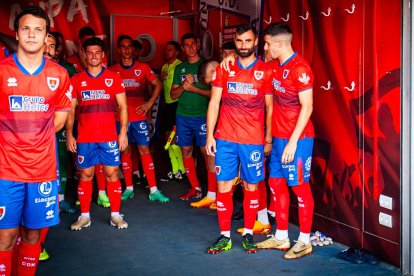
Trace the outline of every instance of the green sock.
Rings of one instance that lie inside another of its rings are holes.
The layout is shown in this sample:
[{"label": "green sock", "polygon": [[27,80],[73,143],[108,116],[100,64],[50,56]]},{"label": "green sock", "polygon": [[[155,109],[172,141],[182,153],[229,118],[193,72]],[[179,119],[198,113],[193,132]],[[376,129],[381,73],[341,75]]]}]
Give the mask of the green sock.
[{"label": "green sock", "polygon": [[170,159],[172,166],[172,170],[173,174],[176,174],[178,171],[178,164],[177,159],[175,153],[173,149],[173,145],[170,145],[169,149],[168,147],[168,151]]},{"label": "green sock", "polygon": [[174,144],[170,146],[173,150],[174,151],[178,166],[178,170],[179,170],[183,173],[187,172],[186,171],[183,162],[182,152],[180,147]]}]

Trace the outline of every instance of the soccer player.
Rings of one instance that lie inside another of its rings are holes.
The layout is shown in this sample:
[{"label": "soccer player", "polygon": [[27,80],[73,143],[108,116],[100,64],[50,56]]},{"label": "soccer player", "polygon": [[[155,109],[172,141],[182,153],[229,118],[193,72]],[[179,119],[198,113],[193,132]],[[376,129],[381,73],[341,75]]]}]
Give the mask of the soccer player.
[{"label": "soccer player", "polygon": [[[118,176],[118,167],[120,163],[120,151],[125,150],[128,144],[127,131],[127,110],[125,90],[121,77],[116,73],[106,69],[102,65],[104,54],[104,42],[99,38],[93,37],[86,40],[83,45],[88,65],[86,70],[72,77],[73,93],[72,108],[66,124],[68,150],[72,152],[77,152],[77,166],[80,171],[80,180],[78,186],[78,195],[80,203],[81,213],[77,221],[71,225],[71,230],[80,230],[84,227],[88,227],[91,223],[90,212],[90,202],[92,194],[92,181],[95,165],[102,164],[106,176],[108,196],[111,204],[111,213],[110,224],[120,229],[127,228],[127,224],[119,213],[121,201],[121,186]],[[78,113],[78,136],[76,141],[73,135],[73,127],[75,107]],[[118,105],[120,121],[120,132],[117,136],[115,120],[115,105]]]},{"label": "soccer player", "polygon": [[238,173],[240,166],[240,175],[244,183],[244,230],[242,238],[242,244],[247,253],[257,253],[257,247],[253,240],[253,228],[258,208],[259,192],[256,184],[264,179],[264,156],[270,152],[272,139],[271,132],[271,123],[273,100],[271,82],[272,73],[269,67],[255,56],[254,50],[258,42],[256,30],[251,24],[244,24],[236,27],[235,43],[238,56],[236,64],[230,67],[229,73],[218,67],[212,86],[212,92],[207,115],[207,135],[206,150],[209,155],[215,156],[215,169],[218,182],[217,205],[218,220],[221,234],[215,243],[208,248],[207,252],[211,254],[217,254],[224,250],[229,250],[232,246],[230,235],[232,210],[233,209],[232,190],[233,182]]},{"label": "soccer player", "polygon": [[57,42],[57,44],[55,50],[55,56],[54,54],[53,60],[65,68],[68,72],[70,77],[71,77],[76,74],[76,70],[73,64],[72,64],[65,59],[65,54],[66,50],[65,41],[63,35],[59,32],[51,32],[52,35],[56,38]]},{"label": "soccer player", "polygon": [[[285,259],[296,259],[312,253],[312,247],[310,240],[314,203],[309,183],[314,135],[314,130],[310,118],[313,106],[312,89],[314,77],[311,69],[307,62],[292,49],[292,32],[289,26],[283,23],[272,23],[264,31],[265,50],[269,52],[274,60],[271,64],[274,71],[273,83],[275,100],[272,131],[273,141],[272,152],[270,158],[270,172],[269,185],[274,198],[277,226],[275,236],[258,244],[258,248],[286,250],[290,249],[284,256]],[[300,230],[298,241],[291,249],[288,235],[289,195],[288,186],[291,187],[298,199],[298,206]]]},{"label": "soccer player", "polygon": [[[123,80],[126,91],[128,110],[128,119],[129,123],[128,130],[128,139],[130,143],[137,143],[140,155],[144,172],[147,178],[150,189],[149,197],[150,201],[168,202],[169,198],[166,197],[158,190],[156,180],[154,165],[149,146],[150,140],[149,126],[147,118],[147,114],[160,93],[162,88],[162,84],[151,69],[149,65],[138,60],[134,60],[133,51],[133,40],[130,36],[124,35],[120,35],[117,41],[118,50],[121,58],[120,63],[113,65],[110,69],[118,73]],[[131,148],[129,145],[122,154],[122,167],[126,184],[126,188],[122,196],[122,200],[126,200],[134,197],[132,178]],[[154,87],[153,92],[150,97],[146,88],[149,83]],[[150,99],[145,101],[146,96]]]},{"label": "soccer player", "polygon": [[229,56],[229,55],[234,56],[236,55],[236,48],[234,42],[235,41],[226,41],[222,46],[220,56],[221,54],[221,60],[222,60]]},{"label": "soccer player", "polygon": [[[200,42],[193,33],[187,33],[182,36],[181,40],[182,48],[186,55],[188,60],[176,66],[174,73],[173,83],[171,91],[171,99],[178,99],[178,105],[176,115],[176,126],[177,124],[176,142],[181,148],[183,156],[183,161],[187,176],[190,183],[191,187],[186,194],[179,198],[185,200],[192,198],[199,198],[203,195],[197,178],[194,160],[192,156],[193,150],[193,137],[195,136],[196,143],[200,148],[205,159],[208,170],[208,185],[216,185],[216,179],[214,171],[214,159],[208,157],[204,148],[206,139],[206,117],[207,107],[211,91],[209,85],[202,85],[198,82],[197,75],[198,68],[203,60],[199,54]],[[210,197],[210,201],[206,203],[208,206],[216,200]]]},{"label": "soccer player", "polygon": [[[22,9],[15,19],[14,26],[18,43],[17,52],[0,63],[0,99],[2,103],[0,110],[0,126],[2,130],[0,138],[0,204],[0,266],[4,275],[35,275],[39,256],[41,249],[38,242],[40,229],[59,224],[57,197],[57,173],[55,132],[63,128],[70,106],[70,93],[71,89],[69,77],[66,70],[43,57],[43,48],[46,41],[50,26],[50,21],[46,13],[39,6],[30,6]],[[21,241],[16,249],[16,262],[12,262],[13,248],[20,228]]]},{"label": "soccer player", "polygon": [[[171,89],[175,67],[182,62],[177,58],[180,53],[180,46],[178,42],[174,41],[168,41],[165,48],[164,57],[167,62],[162,67],[160,77],[163,83],[165,104],[162,111],[163,117],[163,125],[166,131],[166,137],[168,138],[171,134],[171,132],[176,124],[176,121],[177,99],[171,99]],[[182,179],[182,175],[185,171],[181,149],[173,140],[168,148],[168,152],[172,166],[172,170],[167,175],[167,180],[170,180],[174,178],[180,180]]]}]

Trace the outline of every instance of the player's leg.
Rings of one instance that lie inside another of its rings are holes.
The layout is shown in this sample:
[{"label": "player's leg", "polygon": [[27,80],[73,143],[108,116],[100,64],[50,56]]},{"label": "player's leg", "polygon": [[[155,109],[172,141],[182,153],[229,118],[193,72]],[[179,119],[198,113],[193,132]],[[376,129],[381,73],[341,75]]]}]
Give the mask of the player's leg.
[{"label": "player's leg", "polygon": [[105,208],[109,208],[110,204],[109,199],[106,192],[106,183],[107,185],[105,174],[104,175],[102,164],[98,164],[96,165],[95,166],[95,178],[97,185],[98,189],[98,193],[97,204]]},{"label": "player's leg", "polygon": [[200,200],[189,204],[193,207],[198,208],[209,207],[216,201],[217,185],[217,181],[215,171],[214,157],[208,156],[207,157],[206,151],[204,146],[200,146],[200,149],[205,161],[206,165],[207,173],[208,187],[208,191],[206,196]]},{"label": "player's leg", "polygon": [[122,170],[126,187],[125,191],[122,194],[121,199],[124,200],[130,199],[134,197],[134,193],[132,175],[132,166],[131,151],[131,147],[129,144],[126,149],[121,153],[122,166]]}]

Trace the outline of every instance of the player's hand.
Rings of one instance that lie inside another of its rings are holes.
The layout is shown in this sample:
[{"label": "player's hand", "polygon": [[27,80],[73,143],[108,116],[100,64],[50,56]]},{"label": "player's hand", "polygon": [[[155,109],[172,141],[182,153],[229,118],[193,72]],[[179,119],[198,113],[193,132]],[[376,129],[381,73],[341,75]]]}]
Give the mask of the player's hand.
[{"label": "player's hand", "polygon": [[284,165],[285,164],[292,162],[294,159],[295,154],[297,146],[297,142],[295,142],[289,141],[285,147],[283,152],[281,161]]},{"label": "player's hand", "polygon": [[186,82],[186,80],[183,84],[184,91],[185,90],[191,92],[195,92],[197,91],[197,87],[192,83]]},{"label": "player's hand", "polygon": [[75,138],[74,139],[73,135],[67,135],[66,139],[66,143],[67,149],[71,152],[76,153],[77,151],[77,146]]},{"label": "player's hand", "polygon": [[128,139],[126,134],[120,134],[118,138],[119,148],[120,152],[122,152],[127,148],[128,144]]},{"label": "player's hand", "polygon": [[185,82],[190,83],[190,84],[194,83],[195,80],[193,74],[187,74],[185,77]]},{"label": "player's hand", "polygon": [[216,150],[216,140],[213,138],[207,138],[206,143],[206,147],[205,145],[206,152],[208,156],[215,156]]},{"label": "player's hand", "polygon": [[272,144],[266,143],[265,142],[264,151],[265,156],[269,156],[271,152],[272,148]]},{"label": "player's hand", "polygon": [[136,113],[140,114],[142,113],[147,114],[148,110],[150,110],[152,106],[153,105],[149,102],[144,102],[144,103],[136,108]]},{"label": "player's hand", "polygon": [[230,64],[233,65],[234,65],[235,61],[235,56],[231,55],[230,55],[223,59],[224,60],[220,63],[220,67],[225,70],[225,71],[230,72]]},{"label": "player's hand", "polygon": [[166,71],[162,71],[160,75],[160,79],[163,80],[165,80],[168,76],[168,72]]}]

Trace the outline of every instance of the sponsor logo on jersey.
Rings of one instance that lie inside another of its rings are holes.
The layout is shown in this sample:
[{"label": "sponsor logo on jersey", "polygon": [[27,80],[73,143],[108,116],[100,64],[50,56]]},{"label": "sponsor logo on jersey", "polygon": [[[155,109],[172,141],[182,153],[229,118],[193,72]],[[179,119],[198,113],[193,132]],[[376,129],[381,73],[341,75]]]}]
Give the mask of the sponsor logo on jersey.
[{"label": "sponsor logo on jersey", "polygon": [[207,131],[206,123],[205,125],[204,123],[201,127],[201,130],[205,132]]},{"label": "sponsor logo on jersey", "polygon": [[285,93],[285,88],[281,86],[281,82],[275,79],[272,80],[272,85],[274,89],[275,90],[282,93]]},{"label": "sponsor logo on jersey", "polygon": [[105,84],[109,87],[111,87],[113,83],[113,79],[105,79]]},{"label": "sponsor logo on jersey", "polygon": [[185,75],[181,75],[181,83],[185,81]]},{"label": "sponsor logo on jersey", "polygon": [[254,74],[254,76],[256,80],[261,80],[263,78],[264,74],[264,72],[262,71],[256,71],[255,69]]},{"label": "sponsor logo on jersey", "polygon": [[80,156],[79,154],[78,159],[78,163],[81,164],[83,163],[85,158],[83,157],[85,156]]},{"label": "sponsor logo on jersey", "polygon": [[186,69],[184,68],[182,68],[181,72],[184,73],[186,72]]},{"label": "sponsor logo on jersey", "polygon": [[241,94],[248,95],[257,95],[258,93],[257,89],[253,89],[253,84],[249,83],[231,82],[227,82],[227,89],[229,93]]},{"label": "sponsor logo on jersey", "polygon": [[302,73],[302,74],[298,79],[301,83],[305,84],[305,85],[309,83],[310,79],[310,78],[306,73]]},{"label": "sponsor logo on jersey", "polygon": [[111,148],[113,148],[117,146],[117,142],[115,141],[110,141],[112,142],[108,142],[108,146]]},{"label": "sponsor logo on jersey", "polygon": [[45,98],[43,97],[36,96],[32,96],[12,95],[14,96],[9,96],[9,105],[10,111],[15,112],[44,112],[48,111],[49,104],[45,104]]},{"label": "sponsor logo on jersey", "polygon": [[54,218],[54,210],[50,210],[46,212],[46,219],[50,219]]},{"label": "sponsor logo on jersey", "polygon": [[147,124],[145,122],[141,122],[139,125],[140,129],[144,130],[147,129]]},{"label": "sponsor logo on jersey", "polygon": [[1,221],[4,217],[6,213],[6,207],[4,206],[0,206],[0,219]]},{"label": "sponsor logo on jersey", "polygon": [[53,187],[52,182],[48,181],[46,182],[42,182],[38,187],[39,194],[45,197],[49,196],[51,194],[52,190]]},{"label": "sponsor logo on jersey", "polygon": [[283,74],[282,72],[283,79],[286,79],[287,78],[290,71],[288,69],[284,69]]},{"label": "sponsor logo on jersey", "polygon": [[58,78],[48,77],[47,78],[47,84],[49,88],[53,91],[54,91],[58,88],[60,80]]},{"label": "sponsor logo on jersey", "polygon": [[[6,269],[6,265],[2,264],[0,264],[0,272],[5,273]],[[1,221],[1,217],[0,219]]]},{"label": "sponsor logo on jersey", "polygon": [[229,73],[229,77],[234,77],[235,75],[235,71],[230,71]]},{"label": "sponsor logo on jersey", "polygon": [[8,77],[7,83],[8,81],[7,86],[10,87],[17,87],[17,79],[12,77],[10,77],[9,79]]},{"label": "sponsor logo on jersey", "polygon": [[83,87],[87,86],[87,82],[86,81],[82,81],[81,84],[82,88]]},{"label": "sponsor logo on jersey", "polygon": [[87,90],[85,91],[81,91],[81,93],[82,101],[95,100],[106,99],[110,99],[110,95],[106,94],[105,95],[105,90]]},{"label": "sponsor logo on jersey", "polygon": [[221,166],[215,166],[215,169],[216,175],[220,175],[221,171]]},{"label": "sponsor logo on jersey", "polygon": [[134,70],[134,72],[136,76],[140,76],[141,74],[141,70]]},{"label": "sponsor logo on jersey", "polygon": [[134,79],[123,79],[123,83],[124,87],[138,87],[140,86],[139,82],[138,82]]}]

